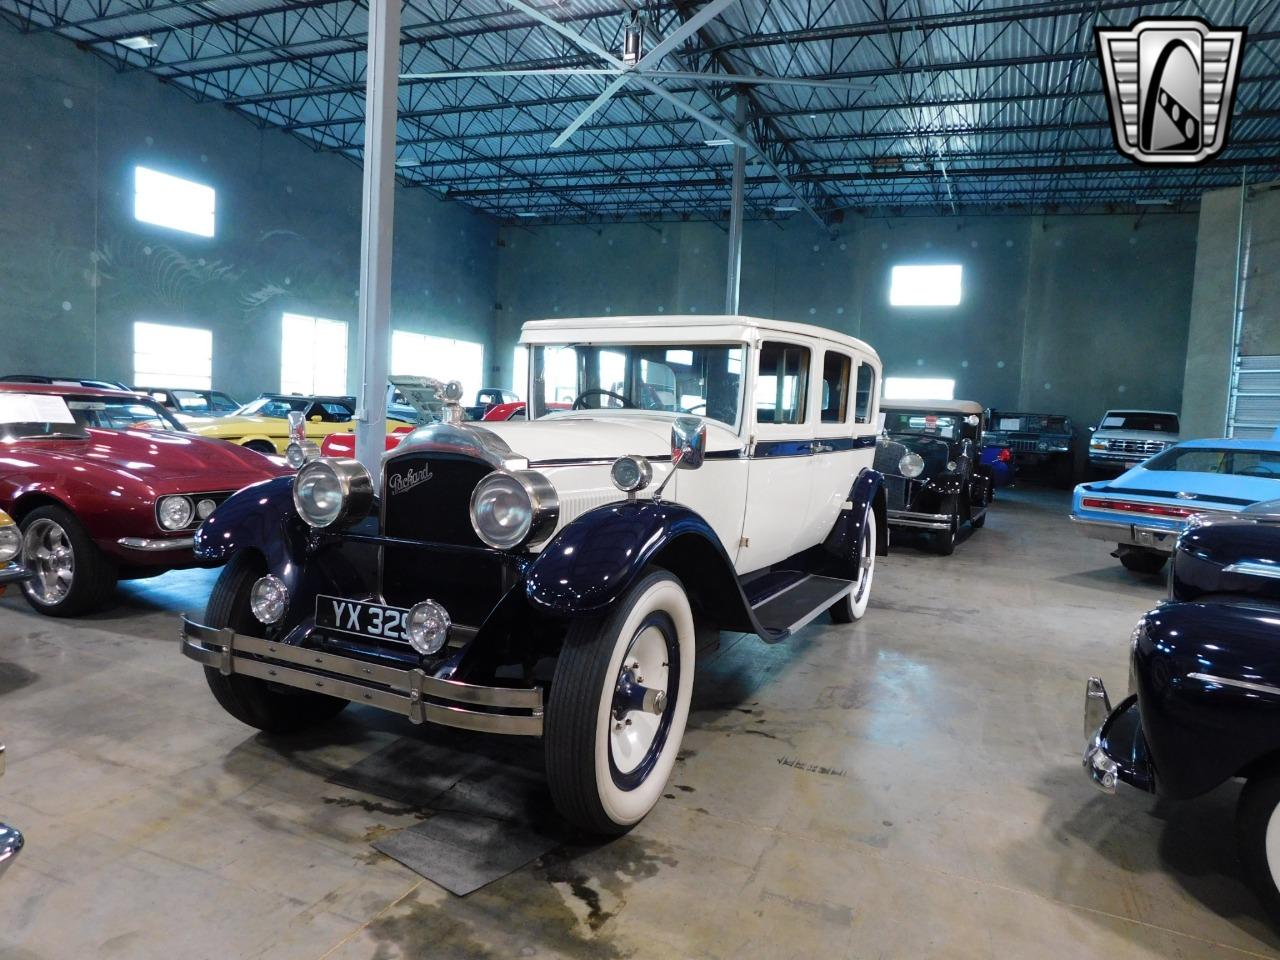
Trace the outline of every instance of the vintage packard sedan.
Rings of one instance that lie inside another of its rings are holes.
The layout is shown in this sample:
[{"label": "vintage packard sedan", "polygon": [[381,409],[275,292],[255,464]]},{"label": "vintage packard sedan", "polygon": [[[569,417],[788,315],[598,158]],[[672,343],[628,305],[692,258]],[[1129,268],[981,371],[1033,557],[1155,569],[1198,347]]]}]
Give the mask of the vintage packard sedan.
[{"label": "vintage packard sedan", "polygon": [[929,401],[884,401],[883,406],[885,436],[880,440],[874,467],[884,474],[890,527],[929,532],[934,551],[949,556],[955,549],[959,533],[966,521],[974,530],[984,526],[994,490],[992,467],[980,461],[983,432],[984,407],[973,401],[937,400]]},{"label": "vintage packard sedan", "polygon": [[[51,616],[76,616],[105,603],[119,580],[148,577],[172,569],[204,565],[192,552],[194,531],[218,503],[243,486],[289,473],[284,466],[248,449],[185,432],[169,412],[144,395],[87,388],[0,383],[0,506],[21,525],[23,562],[33,575],[20,586],[32,608]],[[10,534],[0,533],[0,549]]]},{"label": "vintage packard sedan", "polygon": [[1195,517],[1178,538],[1170,582],[1170,600],[1145,615],[1132,631],[1128,691],[1113,710],[1102,680],[1090,677],[1086,687],[1084,769],[1094,784],[1109,795],[1122,783],[1175,801],[1197,797],[1236,777],[1246,780],[1235,812],[1238,853],[1247,877],[1274,918],[1280,919],[1280,651],[1280,514],[1245,512],[1233,517]]},{"label": "vintage packard sedan", "polygon": [[[353,701],[401,713],[414,721],[543,738],[551,794],[566,818],[588,831],[618,834],[640,820],[661,796],[685,731],[695,667],[695,639],[725,629],[756,633],[767,643],[779,642],[826,611],[837,624],[858,620],[866,611],[886,517],[880,475],[873,469],[880,360],[867,344],[822,328],[733,316],[666,316],[543,321],[525,324],[522,341],[530,350],[532,419],[486,424],[462,421],[460,385],[447,385],[447,421],[422,426],[385,457],[379,479],[354,460],[315,459],[297,474],[223,503],[197,534],[197,553],[209,561],[228,561],[201,621],[183,621],[183,652],[203,664],[213,695],[235,717],[262,730],[291,731],[321,723]],[[547,402],[569,390],[574,409],[547,414]]]}]

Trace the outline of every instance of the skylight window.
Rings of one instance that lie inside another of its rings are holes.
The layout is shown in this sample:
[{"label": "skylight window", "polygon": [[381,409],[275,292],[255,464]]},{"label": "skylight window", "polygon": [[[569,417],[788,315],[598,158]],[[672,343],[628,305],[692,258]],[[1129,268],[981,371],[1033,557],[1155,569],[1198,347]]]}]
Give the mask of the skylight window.
[{"label": "skylight window", "polygon": [[956,306],[961,300],[962,265],[958,264],[912,264],[894,266],[891,271],[890,304],[896,306]]},{"label": "skylight window", "polygon": [[888,377],[884,378],[884,400],[954,400],[955,379],[943,378]]},{"label": "skylight window", "polygon": [[206,237],[215,236],[215,192],[212,187],[139,166],[135,170],[135,218],[142,222]]}]

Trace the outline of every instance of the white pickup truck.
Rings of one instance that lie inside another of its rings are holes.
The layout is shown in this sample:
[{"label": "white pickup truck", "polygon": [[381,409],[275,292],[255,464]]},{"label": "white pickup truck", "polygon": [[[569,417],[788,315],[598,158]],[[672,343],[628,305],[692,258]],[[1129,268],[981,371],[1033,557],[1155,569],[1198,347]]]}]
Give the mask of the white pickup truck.
[{"label": "white pickup truck", "polygon": [[1178,414],[1166,411],[1152,411],[1116,409],[1107,411],[1096,426],[1090,428],[1089,463],[1091,467],[1115,473],[1126,471],[1181,440]]}]

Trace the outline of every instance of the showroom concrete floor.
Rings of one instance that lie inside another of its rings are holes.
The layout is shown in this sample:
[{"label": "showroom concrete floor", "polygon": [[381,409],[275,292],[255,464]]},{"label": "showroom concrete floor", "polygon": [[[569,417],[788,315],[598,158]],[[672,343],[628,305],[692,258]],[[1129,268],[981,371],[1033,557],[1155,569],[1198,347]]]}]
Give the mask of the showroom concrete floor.
[{"label": "showroom concrete floor", "polygon": [[1080,770],[1082,692],[1091,671],[1124,689],[1128,632],[1138,615],[1161,598],[1163,583],[1126,574],[1101,543],[1081,539],[1068,527],[1065,495],[1028,488],[1002,493],[988,523],[946,560],[904,545],[878,567],[872,610],[855,628],[816,624],[777,648],[733,635],[699,667],[694,713],[668,797],[631,835],[606,845],[562,848],[467,898],[456,898],[371,848],[370,841],[422,820],[423,811],[330,784],[328,778],[401,737],[441,737],[357,707],[316,735],[292,743],[258,735],[223,714],[176,646],[176,611],[200,608],[213,576],[203,571],[125,586],[119,606],[88,621],[65,623],[35,617],[15,596],[0,602],[0,731],[10,747],[9,771],[0,783],[0,816],[26,830],[28,849],[0,884],[0,956],[17,960],[68,958],[727,957],[1178,957],[1277,956],[1280,942],[1237,877],[1230,846],[1234,785],[1191,805],[1163,804],[1133,793],[1106,799],[1086,784]]}]

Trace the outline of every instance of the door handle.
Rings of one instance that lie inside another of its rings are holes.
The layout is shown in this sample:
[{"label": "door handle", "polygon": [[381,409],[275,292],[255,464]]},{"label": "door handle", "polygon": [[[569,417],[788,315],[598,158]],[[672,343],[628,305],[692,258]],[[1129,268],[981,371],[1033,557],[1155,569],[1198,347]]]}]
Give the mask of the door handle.
[{"label": "door handle", "polygon": [[810,447],[812,453],[819,453],[830,452],[834,450],[834,446],[816,440],[811,443]]}]

